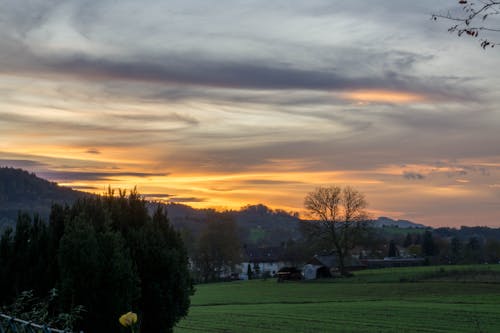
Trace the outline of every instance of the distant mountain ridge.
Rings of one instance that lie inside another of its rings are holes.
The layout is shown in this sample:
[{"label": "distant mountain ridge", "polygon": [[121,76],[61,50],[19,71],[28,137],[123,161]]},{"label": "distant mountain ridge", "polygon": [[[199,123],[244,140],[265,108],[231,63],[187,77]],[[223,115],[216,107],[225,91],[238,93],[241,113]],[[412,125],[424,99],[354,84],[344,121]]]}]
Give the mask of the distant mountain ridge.
[{"label": "distant mountain ridge", "polygon": [[422,224],[418,224],[407,220],[396,220],[386,217],[380,217],[376,220],[373,220],[375,227],[389,227],[410,228],[425,228],[428,227]]}]

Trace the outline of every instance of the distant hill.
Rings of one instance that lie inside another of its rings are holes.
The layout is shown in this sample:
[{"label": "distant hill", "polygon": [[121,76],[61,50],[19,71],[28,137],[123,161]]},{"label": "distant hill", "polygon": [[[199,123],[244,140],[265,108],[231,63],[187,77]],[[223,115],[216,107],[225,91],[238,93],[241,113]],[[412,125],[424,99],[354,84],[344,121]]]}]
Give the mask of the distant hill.
[{"label": "distant hill", "polygon": [[250,205],[245,207],[238,211],[234,211],[233,213],[239,227],[246,231],[244,235],[247,243],[253,244],[278,245],[289,240],[296,240],[301,238],[300,227],[300,220],[297,214],[290,213],[282,210],[273,210],[261,204],[257,205]]},{"label": "distant hill", "polygon": [[[77,199],[88,194],[58,185],[38,177],[32,173],[19,169],[0,167],[0,228],[14,224],[19,211],[40,214],[43,219],[47,220],[52,203],[72,203]],[[278,245],[291,239],[295,240],[301,238],[300,225],[302,221],[296,213],[291,213],[281,210],[274,210],[262,204],[249,205],[239,210],[233,210],[226,213],[233,216],[238,226],[242,242],[262,246]],[[196,237],[202,230],[209,214],[215,213],[214,209],[196,209],[189,206],[177,203],[171,203],[165,205],[170,221],[177,230],[188,230]],[[387,217],[381,217],[373,221],[376,227],[422,228],[426,226],[405,220],[394,220]],[[156,204],[150,203],[151,211]]]},{"label": "distant hill", "polygon": [[[66,203],[70,204],[79,198],[89,194],[57,185],[57,184],[38,177],[34,174],[20,169],[5,167],[0,167],[0,229],[5,227],[14,225],[19,212],[26,212],[31,214],[38,213],[44,220],[48,220],[52,203]],[[300,237],[298,226],[300,221],[298,217],[280,210],[273,210],[263,205],[246,206],[240,210],[227,212],[234,217],[238,225],[241,237],[244,242],[259,244],[276,244],[292,239],[296,239]],[[213,209],[196,209],[186,205],[173,203],[165,205],[171,223],[179,230],[188,228],[196,237],[203,228],[208,214],[213,213]],[[156,204],[150,203],[151,211]]]},{"label": "distant hill", "polygon": [[394,220],[390,218],[386,217],[379,217],[378,219],[373,221],[375,227],[388,227],[409,228],[426,228],[426,226],[425,225],[419,224],[406,220]]},{"label": "distant hill", "polygon": [[[271,209],[262,204],[246,206],[239,210],[227,211],[233,217],[237,224],[242,242],[249,244],[264,245],[268,246],[282,243],[292,239],[297,239],[301,237],[299,226],[300,220],[297,214],[288,213],[284,211]],[[182,204],[172,203],[165,206],[170,220],[174,227],[178,229],[187,229],[191,231],[195,237],[200,233],[204,226],[208,214],[213,213],[213,209],[196,209]]]},{"label": "distant hill", "polygon": [[[240,230],[240,237],[244,243],[265,246],[278,245],[289,240],[296,240],[302,237],[300,230],[300,223],[304,221],[299,218],[298,214],[291,213],[280,210],[274,210],[262,204],[245,206],[240,210],[229,212],[234,218]],[[202,231],[207,214],[214,211],[209,209],[195,209],[189,206],[177,204],[169,204],[165,206],[167,210],[170,221],[177,229],[188,229],[196,236]],[[396,220],[386,217],[380,217],[372,221],[375,228],[387,228],[386,231],[389,232],[389,228],[410,229],[421,229],[428,228],[424,225],[405,220]]]},{"label": "distant hill", "polygon": [[47,219],[50,212],[50,208],[53,203],[71,203],[80,197],[84,196],[85,193],[66,188],[38,177],[34,174],[20,169],[16,169],[8,167],[0,167],[0,229],[15,223],[19,211],[31,213],[38,213],[42,218]]}]

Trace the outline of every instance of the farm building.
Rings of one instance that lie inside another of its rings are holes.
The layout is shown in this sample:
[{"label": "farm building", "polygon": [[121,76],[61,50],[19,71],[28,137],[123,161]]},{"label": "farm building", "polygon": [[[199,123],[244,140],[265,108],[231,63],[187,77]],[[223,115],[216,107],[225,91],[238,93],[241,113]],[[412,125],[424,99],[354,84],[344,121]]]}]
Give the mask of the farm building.
[{"label": "farm building", "polygon": [[327,277],[332,277],[332,270],[337,268],[337,259],[335,254],[329,254],[327,255],[316,255],[307,262],[303,269],[304,279],[308,280]]},{"label": "farm building", "polygon": [[[333,251],[332,253],[324,255],[316,255],[307,262],[303,269],[304,278],[307,280],[330,277],[335,276],[338,272],[338,260],[336,255]],[[355,256],[350,256],[344,259],[346,269],[351,270],[351,271],[356,270],[365,269],[366,265],[360,262]]]}]

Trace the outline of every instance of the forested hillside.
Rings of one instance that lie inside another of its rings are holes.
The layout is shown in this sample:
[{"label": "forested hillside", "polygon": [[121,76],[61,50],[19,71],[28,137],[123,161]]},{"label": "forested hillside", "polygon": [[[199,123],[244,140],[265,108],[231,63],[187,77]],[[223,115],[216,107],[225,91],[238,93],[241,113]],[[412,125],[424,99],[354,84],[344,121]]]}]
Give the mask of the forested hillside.
[{"label": "forested hillside", "polygon": [[0,229],[8,225],[13,226],[17,218],[19,211],[30,213],[39,213],[43,220],[47,220],[51,205],[54,203],[72,203],[78,198],[85,196],[83,192],[76,191],[69,188],[63,187],[38,177],[36,175],[23,170],[6,167],[0,167]]},{"label": "forested hillside", "polygon": [[[287,212],[280,210],[274,210],[262,204],[245,206],[239,210],[233,210],[224,212],[236,222],[240,239],[242,243],[263,246],[277,245],[288,240],[301,238],[300,227],[300,220],[297,214]],[[169,217],[174,227],[180,230],[187,230],[196,238],[203,229],[208,216],[216,212],[209,209],[202,209],[198,210],[182,204],[167,204],[166,208]]]}]

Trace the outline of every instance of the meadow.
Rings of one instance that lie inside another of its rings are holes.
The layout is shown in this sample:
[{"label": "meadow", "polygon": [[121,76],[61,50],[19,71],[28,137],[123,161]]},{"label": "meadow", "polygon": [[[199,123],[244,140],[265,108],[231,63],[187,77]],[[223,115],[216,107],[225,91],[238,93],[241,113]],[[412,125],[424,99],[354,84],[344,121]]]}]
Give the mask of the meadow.
[{"label": "meadow", "polygon": [[187,317],[176,326],[174,333],[216,332],[422,332],[500,332],[500,265],[477,265],[473,266],[455,266],[378,269],[357,272],[353,278],[298,282],[276,283],[276,279],[244,281],[198,285]]}]

